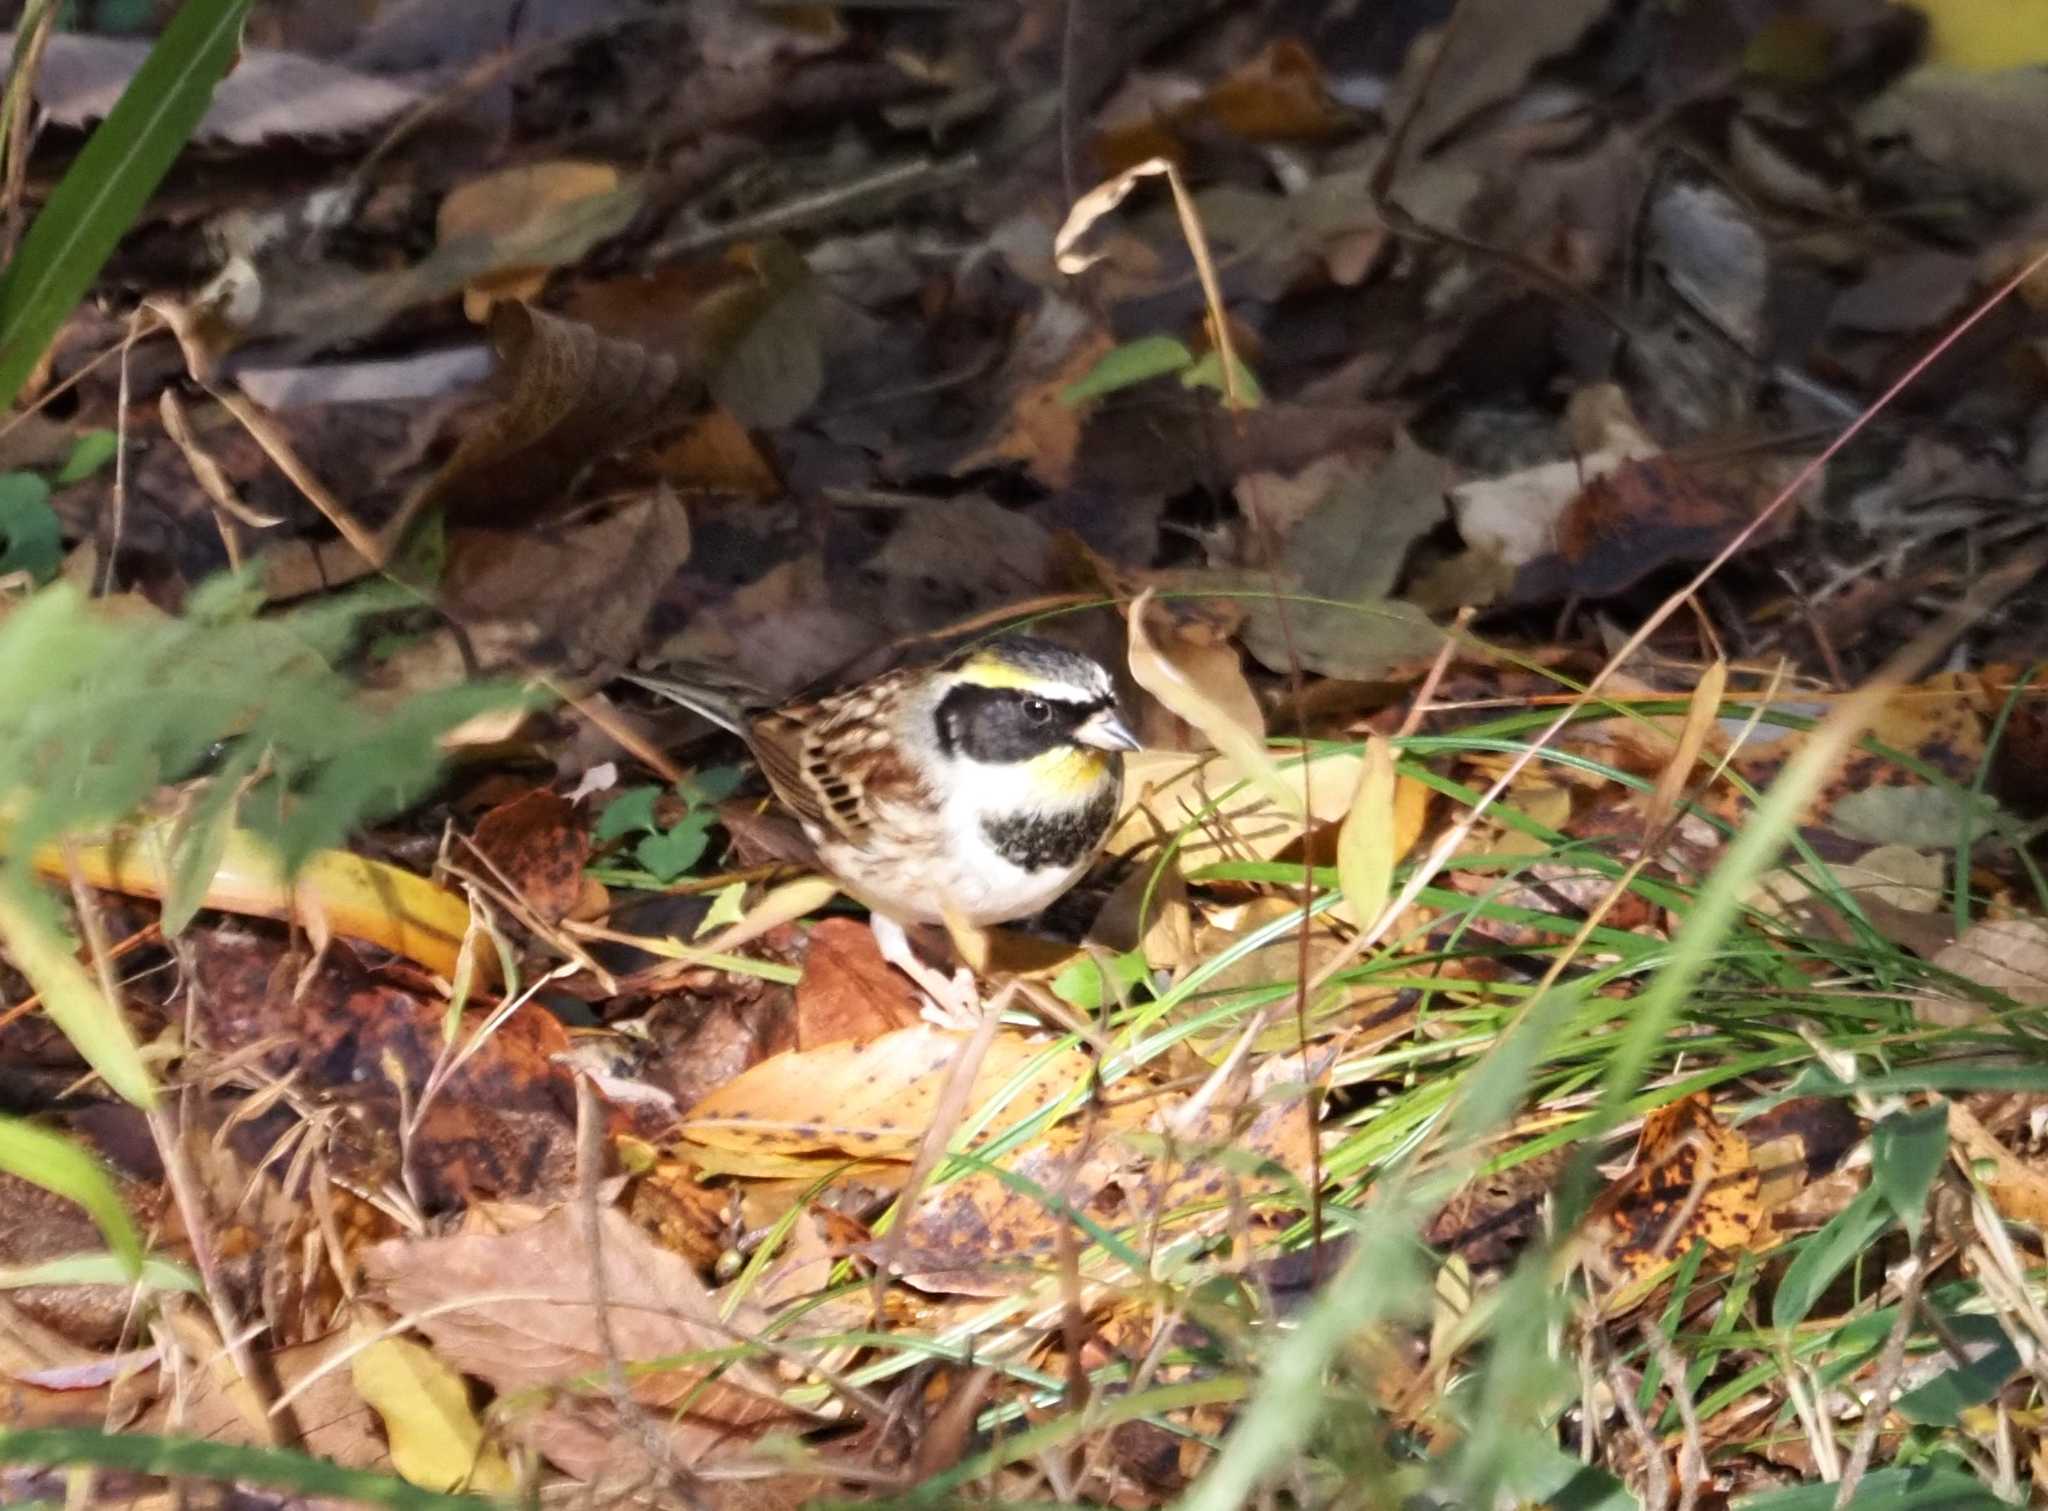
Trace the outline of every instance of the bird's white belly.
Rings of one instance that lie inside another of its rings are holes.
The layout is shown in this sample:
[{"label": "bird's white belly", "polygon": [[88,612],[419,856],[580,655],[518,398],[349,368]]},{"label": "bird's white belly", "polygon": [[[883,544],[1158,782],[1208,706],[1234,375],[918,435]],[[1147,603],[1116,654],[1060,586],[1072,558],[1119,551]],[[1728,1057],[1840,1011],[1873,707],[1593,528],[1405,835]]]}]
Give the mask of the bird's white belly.
[{"label": "bird's white belly", "polygon": [[1025,870],[996,851],[983,833],[978,815],[960,809],[947,815],[948,839],[942,849],[920,856],[880,838],[859,850],[821,844],[819,857],[839,878],[859,880],[847,890],[872,909],[887,912],[903,922],[941,923],[947,914],[977,926],[1013,921],[1038,913],[1071,886],[1086,870],[1093,854],[1070,866]]}]

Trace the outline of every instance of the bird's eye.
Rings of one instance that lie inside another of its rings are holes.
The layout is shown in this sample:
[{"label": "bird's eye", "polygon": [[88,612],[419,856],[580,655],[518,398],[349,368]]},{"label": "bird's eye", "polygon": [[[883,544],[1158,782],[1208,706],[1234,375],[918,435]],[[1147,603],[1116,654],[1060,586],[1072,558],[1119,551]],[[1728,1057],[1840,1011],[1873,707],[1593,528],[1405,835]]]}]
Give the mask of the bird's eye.
[{"label": "bird's eye", "polygon": [[1022,705],[1024,714],[1028,721],[1034,724],[1045,724],[1052,718],[1052,707],[1046,700],[1039,698],[1027,698]]}]

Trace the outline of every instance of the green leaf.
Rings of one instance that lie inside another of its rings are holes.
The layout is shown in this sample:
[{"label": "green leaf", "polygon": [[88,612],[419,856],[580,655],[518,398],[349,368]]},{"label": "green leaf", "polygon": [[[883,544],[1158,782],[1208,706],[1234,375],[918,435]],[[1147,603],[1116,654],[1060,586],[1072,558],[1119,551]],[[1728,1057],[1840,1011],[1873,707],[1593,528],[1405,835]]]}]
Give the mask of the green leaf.
[{"label": "green leaf", "polygon": [[[1220,393],[1225,392],[1221,357],[1213,348],[1181,373],[1181,384],[1187,388],[1210,388]],[[1239,359],[1234,362],[1237,392],[1249,407],[1258,407],[1263,401],[1263,391],[1252,371]]]},{"label": "green leaf", "polygon": [[[1909,1468],[1890,1467],[1866,1473],[1847,1505],[1853,1511],[2000,1511],[2007,1506],[1976,1476],[1945,1466],[1922,1465]],[[1840,1486],[1832,1483],[1817,1483],[1736,1500],[1737,1511],[1833,1511]]]},{"label": "green leaf", "polygon": [[40,476],[25,472],[0,473],[0,541],[4,541],[4,549],[0,549],[0,573],[27,571],[38,583],[47,582],[61,566],[63,554],[61,524],[49,505],[50,487]]},{"label": "green leaf", "polygon": [[181,815],[170,845],[170,854],[162,858],[168,878],[162,894],[160,924],[163,934],[174,938],[181,934],[199,912],[225,855],[235,816],[235,799],[244,773],[254,764],[257,752],[246,746],[217,773],[193,807]]},{"label": "green leaf", "polygon": [[1186,344],[1171,337],[1154,335],[1123,344],[1106,353],[1085,375],[1061,391],[1060,402],[1070,407],[1166,374],[1186,369],[1194,359]]},{"label": "green leaf", "polygon": [[26,888],[0,876],[0,941],[15,967],[42,999],[43,1011],[112,1090],[138,1106],[153,1107],[157,1098],[154,1081],[119,1006],[107,1000],[52,920],[52,910]]},{"label": "green leaf", "polygon": [[149,1289],[197,1294],[202,1290],[197,1276],[186,1267],[156,1258],[143,1259],[139,1277],[132,1274],[119,1256],[108,1251],[67,1255],[21,1266],[0,1266],[0,1291],[42,1286],[132,1285],[138,1280]]},{"label": "green leaf", "polygon": [[106,1168],[92,1155],[69,1138],[30,1122],[12,1118],[0,1118],[0,1170],[39,1186],[83,1207],[103,1233],[128,1282],[142,1274],[144,1248],[139,1234]]},{"label": "green leaf", "polygon": [[82,299],[122,235],[132,226],[208,108],[215,86],[235,56],[250,0],[186,0],[107,116],[94,131],[29,228],[13,260],[0,275],[0,406],[11,404],[61,326]]},{"label": "green leaf", "polygon": [[1975,1314],[1946,1317],[1948,1334],[1961,1345],[1969,1360],[1898,1396],[1892,1408],[1915,1424],[1951,1428],[1958,1427],[1963,1410],[1990,1402],[2023,1365],[2012,1339],[1996,1317]]},{"label": "green leaf", "polygon": [[99,470],[114,457],[119,441],[114,431],[102,428],[89,431],[78,439],[55,479],[57,486],[64,486],[83,480]]},{"label": "green leaf", "polygon": [[656,831],[655,807],[663,791],[659,786],[643,785],[623,790],[600,812],[593,828],[593,839],[602,843],[632,834]]},{"label": "green leaf", "polygon": [[742,881],[735,881],[716,892],[709,908],[693,933],[693,938],[700,939],[716,930],[738,923],[744,918],[746,884]]},{"label": "green leaf", "polygon": [[1917,1239],[1923,1225],[1928,1194],[1948,1152],[1948,1103],[1939,1100],[1927,1108],[1897,1112],[1880,1121],[1871,1133],[1873,1184],[1893,1213],[1902,1221],[1910,1235]]},{"label": "green leaf", "polygon": [[1132,950],[1110,957],[1110,970],[1113,986],[1106,993],[1102,973],[1095,955],[1081,955],[1060,970],[1051,981],[1051,988],[1056,996],[1077,1008],[1094,1009],[1134,989],[1145,979],[1147,969],[1142,950]]},{"label": "green leaf", "polygon": [[746,775],[745,769],[737,764],[704,769],[687,776],[678,784],[678,791],[691,806],[711,805],[724,801],[738,789]]},{"label": "green leaf", "polygon": [[659,881],[665,883],[685,874],[701,859],[708,846],[708,832],[716,816],[708,810],[699,809],[689,812],[673,829],[644,836],[635,848],[635,858]]},{"label": "green leaf", "polygon": [[241,1482],[402,1511],[504,1511],[507,1501],[475,1495],[438,1492],[416,1487],[392,1475],[345,1467],[292,1450],[248,1447],[223,1442],[74,1428],[0,1429],[0,1463],[40,1465],[56,1468],[87,1466],[138,1473]]},{"label": "green leaf", "polygon": [[1772,1302],[1772,1320],[1775,1327],[1787,1330],[1802,1322],[1838,1274],[1866,1250],[1893,1219],[1874,1181],[1804,1244],[1788,1266]]}]

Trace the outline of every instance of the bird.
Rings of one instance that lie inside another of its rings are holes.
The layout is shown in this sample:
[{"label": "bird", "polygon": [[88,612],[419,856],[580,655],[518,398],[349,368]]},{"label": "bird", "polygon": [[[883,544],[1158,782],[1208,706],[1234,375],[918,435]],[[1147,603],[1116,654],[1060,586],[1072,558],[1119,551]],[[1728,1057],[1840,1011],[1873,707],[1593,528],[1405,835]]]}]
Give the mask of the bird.
[{"label": "bird", "polygon": [[869,909],[871,930],[883,958],[912,979],[947,1023],[970,1021],[982,1009],[970,970],[947,976],[923,964],[910,945],[907,925],[938,923],[983,927],[1034,916],[1076,883],[1098,857],[1120,810],[1124,753],[1140,748],[1120,710],[1113,679],[1100,662],[1048,639],[1014,631],[970,646],[935,664],[906,666],[857,683],[771,705],[751,704],[715,685],[636,675],[625,679],[698,713],[746,742],[776,799],[795,817],[821,864],[843,891]]}]

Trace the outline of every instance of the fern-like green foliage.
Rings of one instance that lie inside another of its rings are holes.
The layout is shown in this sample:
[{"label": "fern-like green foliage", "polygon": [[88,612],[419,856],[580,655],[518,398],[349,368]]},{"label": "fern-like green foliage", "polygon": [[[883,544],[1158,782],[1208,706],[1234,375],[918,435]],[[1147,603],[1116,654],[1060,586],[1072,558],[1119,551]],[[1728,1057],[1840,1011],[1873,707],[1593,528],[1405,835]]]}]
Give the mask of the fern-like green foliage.
[{"label": "fern-like green foliage", "polygon": [[418,695],[372,709],[340,666],[368,614],[412,603],[399,589],[373,589],[283,616],[258,616],[259,598],[244,581],[225,577],[201,587],[180,619],[94,606],[66,585],[41,590],[0,620],[0,792],[9,812],[8,858],[21,863],[39,844],[127,819],[160,788],[207,770],[208,782],[185,827],[201,834],[226,815],[276,844],[289,870],[317,849],[338,844],[360,823],[397,811],[420,796],[439,770],[438,738],[463,720],[518,697],[504,685],[477,685]]}]

